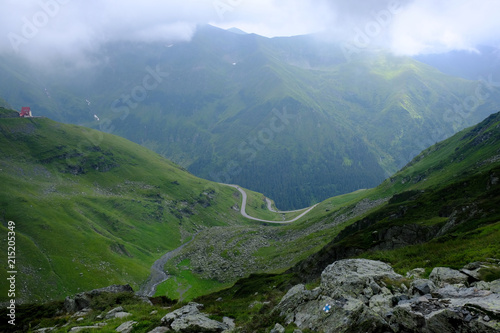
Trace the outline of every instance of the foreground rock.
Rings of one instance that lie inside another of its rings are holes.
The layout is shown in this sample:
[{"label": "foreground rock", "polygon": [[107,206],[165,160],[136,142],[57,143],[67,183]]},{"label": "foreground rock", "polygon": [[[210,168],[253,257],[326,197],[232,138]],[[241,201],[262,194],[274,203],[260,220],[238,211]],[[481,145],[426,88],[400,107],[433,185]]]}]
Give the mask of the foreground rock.
[{"label": "foreground rock", "polygon": [[[362,259],[339,260],[326,268],[322,273],[320,287],[307,291],[303,285],[298,285],[290,289],[275,309],[285,318],[285,324],[294,323],[301,329],[319,332],[406,332],[500,332],[500,295],[490,290],[483,290],[476,287],[468,288],[462,284],[469,280],[468,276],[460,272],[441,268],[434,270],[431,276],[433,280],[420,279],[411,281],[394,272],[390,266],[381,262]],[[490,288],[497,284],[484,284]]]},{"label": "foreground rock", "polygon": [[444,267],[435,267],[432,271],[429,277],[430,280],[434,282],[437,286],[443,287],[447,284],[467,284],[470,277],[461,272],[456,270]]},{"label": "foreground rock", "polygon": [[162,324],[177,332],[225,332],[235,328],[229,318],[225,319],[223,323],[210,319],[209,319],[207,315],[199,311],[204,305],[192,302],[185,306],[168,314],[162,318]]},{"label": "foreground rock", "polygon": [[133,329],[134,325],[138,323],[134,321],[129,321],[122,323],[120,326],[115,329],[116,332],[121,333],[130,333]]},{"label": "foreground rock", "polygon": [[104,319],[107,320],[115,318],[125,318],[131,315],[130,313],[125,312],[123,307],[120,306],[111,310],[105,315]]}]

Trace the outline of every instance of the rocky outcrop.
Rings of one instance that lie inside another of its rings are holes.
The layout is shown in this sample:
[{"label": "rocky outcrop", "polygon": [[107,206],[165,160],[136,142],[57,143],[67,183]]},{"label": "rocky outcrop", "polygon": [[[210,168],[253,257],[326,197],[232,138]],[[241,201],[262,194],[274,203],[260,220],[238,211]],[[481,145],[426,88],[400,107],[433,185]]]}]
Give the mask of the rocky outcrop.
[{"label": "rocky outcrop", "polygon": [[308,291],[303,284],[292,287],[275,308],[284,319],[286,325],[293,323],[301,329],[322,332],[440,332],[497,332],[500,328],[500,295],[488,289],[493,283],[482,283],[482,290],[477,282],[475,287],[469,287],[459,283],[468,281],[468,277],[458,271],[440,268],[433,270],[432,280],[422,279],[409,280],[394,272],[390,266],[381,262],[362,259],[339,260],[326,268],[322,273],[320,287]]},{"label": "rocky outcrop", "polygon": [[370,307],[370,301],[372,307],[377,309],[382,313],[387,312],[392,304],[392,294],[386,283],[390,281],[401,281],[403,277],[395,273],[390,266],[381,262],[359,259],[339,260],[326,268],[321,275],[321,286],[311,291],[305,289],[303,285],[295,286],[285,295],[277,307],[281,315],[285,317],[286,324],[294,323],[301,329],[307,329],[320,332],[346,332],[347,327],[353,332],[376,332],[386,330],[390,328],[385,318]]},{"label": "rocky outcrop", "polygon": [[[382,250],[387,250],[404,247],[410,245],[422,243],[431,239],[434,238],[439,229],[437,226],[423,226],[416,224],[406,224],[401,226],[397,225],[384,230],[380,230],[373,234],[372,235],[373,241],[376,245],[372,246],[371,250],[375,251]],[[395,216],[391,216],[391,218],[401,217],[395,214]]]},{"label": "rocky outcrop", "polygon": [[92,299],[105,293],[121,293],[125,292],[129,293],[133,293],[133,290],[131,286],[127,284],[128,285],[113,285],[111,286],[77,294],[73,297],[66,297],[64,304],[64,310],[68,313],[74,313],[81,310],[90,308],[91,303]]},{"label": "rocky outcrop", "polygon": [[200,310],[204,305],[192,302],[187,305],[166,315],[162,319],[162,324],[174,331],[179,332],[227,332],[234,329],[234,324],[229,318],[225,318],[223,323],[211,319],[205,314],[200,312]]}]

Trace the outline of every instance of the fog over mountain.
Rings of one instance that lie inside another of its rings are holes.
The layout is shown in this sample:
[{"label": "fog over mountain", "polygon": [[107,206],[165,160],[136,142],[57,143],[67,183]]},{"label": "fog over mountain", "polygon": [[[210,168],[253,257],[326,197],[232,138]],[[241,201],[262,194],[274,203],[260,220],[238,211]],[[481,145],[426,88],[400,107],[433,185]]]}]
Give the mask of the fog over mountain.
[{"label": "fog over mountain", "polygon": [[207,23],[223,28],[236,27],[250,33],[254,33],[269,37],[319,33],[322,38],[350,43],[358,47],[386,47],[398,54],[411,55],[426,53],[441,53],[453,50],[466,50],[477,53],[477,45],[498,46],[497,34],[500,24],[496,14],[500,9],[500,2],[492,0],[469,1],[393,0],[362,1],[320,0],[303,1],[263,0],[250,1],[238,0],[188,0],[180,2],[145,0],[140,2],[128,0],[124,1],[113,0],[107,1],[32,0],[22,1],[8,0],[3,2],[0,14],[0,52],[18,54],[37,61],[61,56],[76,61],[97,50],[104,43],[115,41],[163,41],[190,40],[198,25]]}]

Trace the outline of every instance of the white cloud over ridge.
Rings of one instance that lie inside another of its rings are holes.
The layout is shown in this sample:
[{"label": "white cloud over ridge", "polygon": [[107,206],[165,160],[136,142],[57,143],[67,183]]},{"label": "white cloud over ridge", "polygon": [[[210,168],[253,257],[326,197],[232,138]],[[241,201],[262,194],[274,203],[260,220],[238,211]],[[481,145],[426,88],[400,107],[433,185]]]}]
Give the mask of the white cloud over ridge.
[{"label": "white cloud over ridge", "polygon": [[497,16],[500,11],[500,1],[492,0],[485,0],[473,1],[469,0],[447,1],[417,0],[405,7],[396,17],[391,33],[391,49],[397,53],[410,55],[426,53],[438,53],[453,50],[465,50],[474,51],[477,45],[495,45],[500,39],[500,21]]},{"label": "white cloud over ridge", "polygon": [[392,6],[399,7],[398,13],[382,24],[379,31],[370,39],[371,45],[387,47],[399,54],[413,54],[445,52],[451,50],[473,50],[479,44],[494,45],[499,43],[500,20],[496,17],[500,11],[500,0],[350,0],[186,0],[180,1],[166,0],[0,0],[0,53],[9,52],[33,58],[43,58],[47,56],[71,56],[96,50],[105,42],[123,40],[153,42],[162,41],[190,40],[198,24],[211,24],[224,28],[235,26],[243,30],[267,36],[286,36],[322,32],[333,39],[352,42],[358,33],[374,27],[373,23],[377,21],[377,14],[385,11]]}]

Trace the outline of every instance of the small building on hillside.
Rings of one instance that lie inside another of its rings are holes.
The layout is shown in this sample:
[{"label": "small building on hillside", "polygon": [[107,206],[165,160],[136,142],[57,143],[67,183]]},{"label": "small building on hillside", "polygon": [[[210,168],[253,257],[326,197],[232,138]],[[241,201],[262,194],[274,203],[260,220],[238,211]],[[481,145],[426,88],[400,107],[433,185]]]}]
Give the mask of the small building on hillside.
[{"label": "small building on hillside", "polygon": [[33,117],[32,114],[30,107],[22,107],[22,109],[19,115],[21,116],[19,117]]}]

